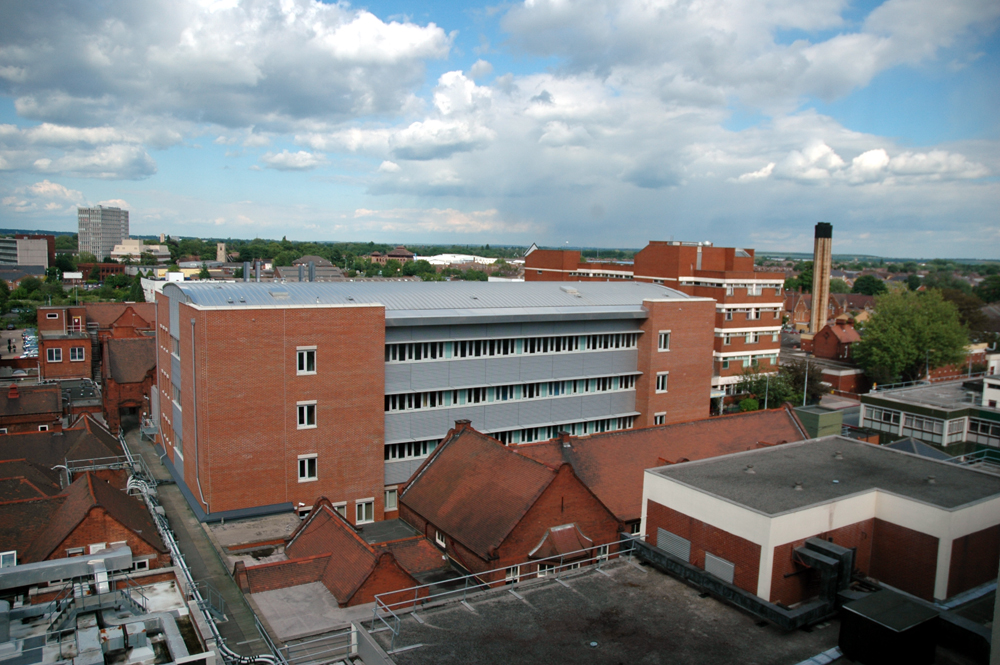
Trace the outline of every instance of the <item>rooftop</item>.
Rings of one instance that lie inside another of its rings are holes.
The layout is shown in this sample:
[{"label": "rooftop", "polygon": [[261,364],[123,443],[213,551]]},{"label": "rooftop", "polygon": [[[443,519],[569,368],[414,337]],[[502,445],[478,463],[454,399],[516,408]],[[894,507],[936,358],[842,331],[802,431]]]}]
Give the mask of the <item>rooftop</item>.
[{"label": "rooftop", "polygon": [[873,392],[862,396],[862,402],[868,402],[873,399],[899,402],[904,404],[945,410],[949,411],[972,407],[982,408],[979,404],[981,396],[981,387],[971,387],[966,380],[956,380]]},{"label": "rooftop", "polygon": [[405,281],[359,282],[328,283],[171,283],[164,286],[164,294],[204,308],[265,307],[381,305],[385,307],[387,320],[405,324],[407,320],[455,316],[470,317],[496,315],[510,316],[520,314],[534,317],[590,314],[595,318],[645,318],[642,302],[649,299],[694,299],[678,291],[654,284],[634,282],[626,283],[490,282],[413,282]]},{"label": "rooftop", "polygon": [[1000,477],[968,468],[838,436],[832,436],[684,464],[656,468],[648,471],[767,515],[776,515],[874,490],[884,491],[949,510],[1000,496]]}]

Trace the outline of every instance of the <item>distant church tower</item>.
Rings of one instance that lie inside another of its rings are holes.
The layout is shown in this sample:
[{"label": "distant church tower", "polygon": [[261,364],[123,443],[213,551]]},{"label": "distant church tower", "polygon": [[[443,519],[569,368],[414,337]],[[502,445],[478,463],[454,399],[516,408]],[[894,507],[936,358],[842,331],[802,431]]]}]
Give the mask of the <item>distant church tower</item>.
[{"label": "distant church tower", "polygon": [[810,332],[814,334],[819,332],[826,324],[828,317],[829,294],[832,254],[832,224],[824,222],[816,223],[815,231],[813,281]]}]

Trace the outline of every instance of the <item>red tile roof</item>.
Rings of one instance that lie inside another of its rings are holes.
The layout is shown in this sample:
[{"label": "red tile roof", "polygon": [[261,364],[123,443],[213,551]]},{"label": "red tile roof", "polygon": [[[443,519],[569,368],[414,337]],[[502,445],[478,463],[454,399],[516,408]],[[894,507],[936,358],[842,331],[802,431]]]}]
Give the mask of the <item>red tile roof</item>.
[{"label": "red tile roof", "polygon": [[141,383],[150,371],[155,371],[156,365],[156,342],[153,337],[147,338],[117,338],[108,339],[105,343],[105,374],[118,384],[131,383]]},{"label": "red tile roof", "polygon": [[26,562],[25,553],[39,534],[45,530],[55,514],[66,500],[66,496],[61,495],[54,497],[11,501],[0,503],[0,550],[16,550],[18,563]]},{"label": "red tile roof", "polygon": [[556,475],[552,467],[517,454],[497,441],[470,428],[454,431],[422,465],[400,497],[402,503],[473,552],[485,559],[500,545]]},{"label": "red tile roof", "polygon": [[0,461],[0,502],[33,498],[51,497],[59,494],[62,490],[59,472],[31,462],[26,459]]},{"label": "red tile roof", "polygon": [[612,512],[619,519],[626,522],[641,519],[643,475],[645,469],[665,464],[708,458],[752,449],[758,446],[797,441],[808,438],[790,406],[784,408],[718,417],[686,423],[617,432],[582,438],[570,437],[571,447],[564,447],[559,440],[511,447],[513,451],[552,467],[564,462],[571,464],[576,474]]},{"label": "red tile roof", "polygon": [[844,344],[848,344],[860,341],[861,337],[852,324],[836,323],[826,326],[837,338],[840,343]]},{"label": "red tile roof", "polygon": [[114,488],[90,472],[84,472],[62,494],[65,500],[49,521],[47,526],[31,544],[24,554],[24,560],[34,562],[46,560],[56,549],[89,515],[92,509],[99,507],[104,509],[107,515],[137,535],[159,552],[167,551],[144,504],[120,490]]},{"label": "red tile roof", "polygon": [[529,553],[529,557],[536,559],[544,559],[552,557],[562,557],[569,555],[565,560],[572,560],[589,557],[586,551],[582,551],[593,547],[593,541],[582,533],[575,523],[549,528],[537,546]]},{"label": "red tile roof", "polygon": [[[109,330],[114,323],[131,309],[136,316],[147,323],[147,327],[152,328],[155,318],[155,303],[88,303],[85,307],[87,323],[97,323],[100,330]],[[129,321],[128,325],[135,325],[140,321]],[[122,323],[126,323],[127,319],[123,319]]]},{"label": "red tile roof", "polygon": [[26,459],[46,468],[64,464],[68,460],[75,461],[96,459],[124,455],[120,443],[115,437],[89,417],[82,417],[77,427],[59,432],[42,432],[14,433],[0,436],[0,460]]},{"label": "red tile roof", "polygon": [[445,555],[427,539],[423,537],[416,537],[403,540],[389,542],[384,545],[394,556],[402,568],[412,575],[417,575],[451,567]]},{"label": "red tile roof", "polygon": [[56,385],[34,385],[36,386],[11,384],[10,386],[0,388],[0,416],[12,417],[45,414],[62,414],[62,392],[60,387]]}]

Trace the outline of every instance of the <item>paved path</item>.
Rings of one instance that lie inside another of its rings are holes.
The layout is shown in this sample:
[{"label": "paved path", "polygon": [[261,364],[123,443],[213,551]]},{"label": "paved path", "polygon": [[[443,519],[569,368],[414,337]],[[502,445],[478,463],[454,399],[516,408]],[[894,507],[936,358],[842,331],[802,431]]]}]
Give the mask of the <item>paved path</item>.
[{"label": "paved path", "polygon": [[141,454],[151,472],[158,482],[168,483],[157,486],[158,500],[166,512],[166,516],[187,564],[196,582],[205,582],[219,592],[225,600],[227,621],[217,624],[219,630],[229,648],[242,655],[266,653],[267,649],[256,628],[253,614],[239,589],[226,570],[218,553],[201,524],[197,519],[150,442],[140,441],[138,430],[134,430],[125,435],[130,449]]}]

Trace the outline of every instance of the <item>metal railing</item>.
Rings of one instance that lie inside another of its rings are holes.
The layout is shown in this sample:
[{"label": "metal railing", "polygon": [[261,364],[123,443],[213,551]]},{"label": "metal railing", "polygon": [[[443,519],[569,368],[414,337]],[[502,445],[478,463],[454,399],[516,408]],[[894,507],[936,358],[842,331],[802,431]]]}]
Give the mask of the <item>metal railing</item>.
[{"label": "metal railing", "polygon": [[353,626],[349,629],[323,634],[287,645],[280,648],[286,662],[290,665],[319,665],[343,660],[347,657],[356,654],[356,640],[353,634],[354,630]]},{"label": "metal railing", "polygon": [[992,465],[1000,467],[1000,450],[983,449],[975,452],[959,456],[953,459],[957,464],[969,466],[984,464]]},{"label": "metal railing", "polygon": [[[512,589],[555,581],[575,570],[595,570],[589,566],[596,564],[597,571],[611,559],[617,558],[627,553],[631,558],[631,548],[621,548],[622,541],[617,540],[597,545],[556,556],[537,559],[529,559],[510,566],[449,579],[442,582],[421,585],[375,595],[371,631],[375,631],[378,624],[392,632],[389,653],[395,649],[395,642],[400,632],[401,618],[397,610],[414,611],[420,606],[456,601],[468,606],[467,599],[471,596],[479,595],[489,591],[508,587]],[[532,571],[521,573],[520,569],[525,566],[536,568]],[[461,584],[461,588],[440,590],[445,586],[455,586]],[[482,579],[497,576],[495,580]],[[547,566],[544,572],[539,569],[543,566]]]}]

